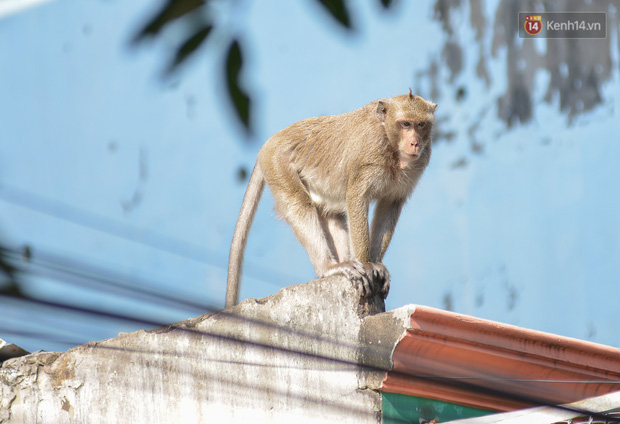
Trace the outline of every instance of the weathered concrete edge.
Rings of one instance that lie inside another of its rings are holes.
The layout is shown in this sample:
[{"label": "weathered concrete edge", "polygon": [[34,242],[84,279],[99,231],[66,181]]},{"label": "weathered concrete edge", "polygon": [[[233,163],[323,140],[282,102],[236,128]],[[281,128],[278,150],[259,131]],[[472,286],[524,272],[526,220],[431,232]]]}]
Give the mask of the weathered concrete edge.
[{"label": "weathered concrete edge", "polygon": [[[392,367],[392,354],[398,342],[410,326],[409,318],[415,307],[409,306],[385,313],[379,313],[384,307],[383,299],[364,300],[351,286],[350,281],[337,277],[288,287],[273,295],[262,299],[249,299],[228,310],[211,313],[148,331],[141,330],[110,339],[78,346],[63,353],[53,353],[41,352],[10,360],[5,363],[0,374],[0,385],[4,386],[3,395],[0,401],[0,423],[9,420],[11,404],[16,397],[11,388],[19,389],[19,383],[41,372],[48,373],[52,379],[77,386],[83,384],[78,381],[70,381],[81,361],[80,355],[92,356],[97,347],[111,349],[129,345],[145,334],[160,334],[182,332],[202,327],[205,321],[241,319],[246,325],[249,318],[258,321],[269,332],[274,326],[280,331],[286,332],[289,324],[295,332],[301,328],[313,337],[317,337],[325,328],[315,332],[311,322],[318,327],[340,327],[344,322],[339,322],[340,314],[329,312],[329,305],[348,309],[345,321],[355,321],[355,315],[359,323],[349,322],[353,326],[334,337],[346,343],[355,342],[352,337],[357,333],[358,353],[351,356],[345,354],[344,361],[351,360],[360,366],[358,374],[358,390],[364,391],[373,398],[374,409],[380,423],[380,395],[378,390],[385,375]],[[307,302],[303,299],[308,289],[316,291],[325,298],[325,304],[317,305],[312,317],[305,316],[301,319],[272,310],[271,306],[280,302]],[[220,326],[213,335],[244,343],[244,330],[229,327],[224,330]],[[336,299],[343,296],[350,298],[343,303]],[[330,317],[337,320],[333,323],[323,323],[325,318],[329,321]],[[359,300],[355,308],[353,300],[356,296]],[[326,341],[316,338],[318,344]],[[337,293],[340,289],[348,294]],[[302,298],[295,300],[295,295]]]},{"label": "weathered concrete edge", "polygon": [[368,387],[374,390],[379,390],[387,373],[393,369],[393,354],[399,342],[405,335],[407,330],[411,328],[411,316],[415,311],[416,306],[411,304],[393,310],[366,317],[362,321],[360,336],[361,357],[360,362],[367,369],[366,380]]}]

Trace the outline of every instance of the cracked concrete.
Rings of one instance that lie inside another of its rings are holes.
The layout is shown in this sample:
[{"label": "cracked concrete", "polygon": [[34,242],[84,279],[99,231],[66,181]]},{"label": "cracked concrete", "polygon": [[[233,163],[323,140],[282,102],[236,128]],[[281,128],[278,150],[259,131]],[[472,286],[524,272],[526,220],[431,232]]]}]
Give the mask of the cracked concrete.
[{"label": "cracked concrete", "polygon": [[390,354],[405,330],[390,313],[371,316],[385,310],[380,295],[366,301],[347,279],[337,276],[289,287],[264,299],[249,299],[232,308],[149,331],[142,330],[107,340],[78,346],[64,353],[37,353],[6,361],[0,370],[0,423],[73,423],[130,422],[175,423],[223,421],[228,422],[304,422],[377,423],[381,421],[381,397],[377,390],[391,363]]}]

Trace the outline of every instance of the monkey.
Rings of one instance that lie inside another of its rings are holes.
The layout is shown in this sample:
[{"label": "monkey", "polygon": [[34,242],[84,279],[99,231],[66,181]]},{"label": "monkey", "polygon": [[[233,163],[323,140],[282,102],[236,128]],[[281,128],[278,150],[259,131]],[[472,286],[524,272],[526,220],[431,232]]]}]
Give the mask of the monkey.
[{"label": "monkey", "polygon": [[[430,159],[432,144],[431,134],[437,105],[416,95],[409,88],[409,94],[376,100],[354,111],[338,115],[309,118],[293,124],[270,137],[259,151],[256,163],[250,177],[231,244],[228,269],[226,307],[238,304],[240,281],[244,252],[250,228],[266,183],[272,192],[276,213],[292,227],[294,233],[307,252],[317,276],[321,278],[342,273],[361,288],[363,297],[378,289],[385,299],[389,290],[390,276],[382,261],[392,237],[404,204],[412,194]],[[375,204],[372,224],[369,229],[369,206]]]}]

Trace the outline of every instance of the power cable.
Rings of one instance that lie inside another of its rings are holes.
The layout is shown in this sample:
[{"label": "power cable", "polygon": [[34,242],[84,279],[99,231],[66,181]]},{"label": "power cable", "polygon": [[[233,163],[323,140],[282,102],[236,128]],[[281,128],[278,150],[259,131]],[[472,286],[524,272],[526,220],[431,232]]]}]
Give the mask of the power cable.
[{"label": "power cable", "polygon": [[[432,381],[451,379],[445,376],[419,375],[409,373],[395,372],[386,368],[363,364],[350,360],[314,353],[301,351],[280,346],[274,346],[267,343],[239,339],[231,336],[214,333],[172,324],[167,327],[171,330],[178,330],[191,333],[198,336],[241,344],[245,347],[249,346],[278,351],[283,353],[323,360],[340,366],[340,368],[329,368],[328,371],[345,371],[360,367],[366,371],[389,372],[405,377],[412,377],[423,380]],[[548,406],[580,415],[586,415],[600,419],[606,419],[610,417],[604,413],[600,413],[563,405],[557,405],[535,398],[502,390],[493,389],[466,382],[453,380],[450,384],[461,389],[475,391],[479,393],[499,396],[529,404],[541,406]],[[213,361],[224,364],[231,364],[252,366],[269,367],[281,369],[300,369],[321,370],[315,367],[301,367],[294,365],[252,363],[235,361],[218,358],[209,359],[198,355],[174,351],[172,352],[152,351],[145,349],[138,349],[105,345],[97,342],[86,343],[86,346],[98,349],[105,349],[128,353],[135,353],[143,355],[168,356],[197,359],[204,361]],[[47,301],[33,300],[35,303],[82,311],[83,309],[67,305],[54,304]],[[109,317],[110,314],[90,310],[86,312]],[[599,384],[599,381],[580,381],[581,384]],[[248,385],[249,390],[259,390],[261,389]],[[290,391],[283,391],[282,395],[290,396]],[[144,323],[157,324],[151,321],[140,320]],[[348,409],[352,407],[343,403],[342,406]],[[521,379],[513,379],[517,382],[521,382]],[[15,335],[20,332],[10,331]],[[322,399],[317,402],[326,403]],[[331,402],[337,405],[337,400]],[[224,378],[213,376],[222,380]],[[270,392],[275,389],[269,388]],[[555,383],[561,380],[554,380]],[[0,332],[5,329],[0,328]],[[440,369],[442,364],[438,364]]]},{"label": "power cable", "polygon": [[[77,260],[27,248],[27,266],[22,271],[26,273],[43,273],[40,269],[50,268],[53,273],[44,275],[64,283],[88,287],[100,291],[109,292],[108,285],[117,286],[141,297],[146,293],[151,297],[160,297],[162,301],[170,300],[177,301],[184,311],[192,312],[187,307],[198,309],[198,313],[218,312],[224,314],[220,307],[211,304],[191,302],[177,296],[148,288],[156,284],[143,281],[137,284],[135,279],[100,267],[93,267]],[[248,317],[241,317],[235,314],[228,315],[262,328],[277,331],[281,334],[288,333],[293,333],[299,336],[308,337],[320,342],[332,344],[340,347],[355,348],[355,346],[344,342],[310,332],[306,332],[299,330],[293,330],[279,325]],[[0,248],[0,252],[16,261],[23,257],[23,249],[11,248]],[[153,325],[163,326],[169,323],[161,322],[152,322]],[[127,316],[119,313],[116,318],[126,320]],[[84,308],[89,311],[101,312],[97,309]],[[38,300],[28,295],[27,300]],[[128,321],[134,321],[133,316]],[[49,305],[56,306],[65,304]]]},{"label": "power cable", "polygon": [[[227,256],[213,250],[209,250],[164,234],[146,229],[139,229],[98,214],[71,206],[71,205],[20,189],[2,184],[0,188],[0,199],[8,203],[41,213],[64,221],[139,244],[221,269],[226,271]],[[244,273],[251,277],[270,284],[274,281],[286,282],[295,281],[295,277],[252,262],[247,260],[244,269]]]},{"label": "power cable", "polygon": [[[34,250],[29,248],[26,271],[31,274],[43,276],[81,287],[87,286],[99,290],[124,296],[132,295],[148,301],[162,305],[175,307],[185,310],[197,311],[202,314],[207,310],[218,309],[205,304],[190,300],[175,293],[159,291],[151,287],[158,287],[169,286],[149,280],[140,280],[135,277],[129,277],[122,274],[84,263],[77,260],[46,252],[39,249]],[[13,260],[18,261],[24,256],[21,250],[0,247],[0,251]]]},{"label": "power cable", "polygon": [[[305,352],[280,346],[274,346],[267,343],[240,339],[234,337],[186,327],[175,324],[165,326],[166,330],[178,330],[214,340],[221,340],[240,344],[245,347],[249,346],[274,350],[289,354],[327,361],[347,369],[361,366],[368,370],[383,372],[395,372],[388,369],[360,364],[358,362],[326,355],[322,355],[310,352]],[[413,377],[424,380],[432,381],[443,380],[452,380],[449,384],[465,389],[498,396],[503,396],[507,398],[535,405],[551,406],[561,409],[566,409],[579,414],[586,414],[604,419],[606,415],[554,405],[535,398],[509,392],[505,390],[496,390],[480,386],[463,378],[456,379],[448,376],[434,375],[421,375],[397,373],[407,377]],[[29,299],[29,302],[39,305],[58,308],[95,316],[130,321],[152,327],[161,326],[162,323],[134,316],[100,311],[87,308],[36,299]],[[268,323],[269,328],[275,326],[287,332],[298,332],[289,328]],[[287,368],[286,365],[245,364],[249,366],[271,366],[279,368]],[[246,321],[245,317],[220,311],[220,313]],[[162,355],[162,352],[152,352],[143,350],[138,353],[147,354]],[[581,384],[600,384],[600,381],[580,381]],[[11,330],[11,334],[20,334],[20,331]],[[95,343],[96,347],[109,348],[99,344]],[[484,380],[484,378],[477,377],[470,380]],[[28,332],[23,332],[26,336],[35,334]],[[178,351],[169,354],[179,356]],[[227,360],[216,359],[225,364]],[[522,381],[518,379],[513,380],[517,383]],[[332,341],[338,345],[341,341]],[[441,369],[442,364],[438,364],[438,369]],[[251,319],[253,325],[257,320]],[[493,376],[488,379],[493,381]],[[552,382],[560,382],[559,379]]]},{"label": "power cable", "polygon": [[[66,221],[164,251],[193,260],[203,262],[222,268],[220,262],[212,259],[206,250],[164,235],[146,230],[138,230],[96,214],[84,211],[19,190],[3,186],[0,190],[0,196],[4,201],[37,211]],[[166,324],[137,316],[96,310],[89,308],[36,299],[28,298],[28,301],[36,305],[47,306],[89,315],[132,322],[140,325],[156,327]],[[568,409],[562,406],[553,405],[509,392],[484,388],[466,380],[474,381],[482,377],[468,379],[436,375],[406,375],[410,377],[431,380],[452,380],[451,384],[462,388],[506,397],[515,400],[562,409]],[[195,330],[168,324],[169,329],[180,329],[208,337],[228,340],[232,342],[259,347],[280,350],[296,355],[301,355],[323,360],[334,361],[347,368],[360,366],[359,363],[296,350],[273,346],[253,341],[235,339],[228,336]],[[76,264],[66,267],[55,264],[58,258],[43,255],[40,266],[67,273],[83,280],[89,279],[114,286],[153,299],[161,294],[150,291],[114,284],[114,279],[104,278],[99,275],[72,271]],[[605,415],[571,408],[570,411],[603,419],[609,418]],[[37,336],[42,334],[31,332],[5,329],[7,333],[26,336]],[[179,298],[172,301],[196,307],[200,305]],[[578,381],[583,384],[601,384],[601,381]],[[386,372],[391,370],[372,367],[366,367],[376,371]],[[273,276],[272,271],[265,268],[264,271]],[[13,255],[19,254],[14,250],[8,250]],[[136,239],[139,234],[148,237]],[[213,256],[218,256],[217,252],[211,252]],[[162,352],[150,352],[155,355]],[[523,382],[518,379],[514,379],[515,382]],[[246,318],[237,316],[240,320]],[[293,330],[285,328],[288,332]]]}]

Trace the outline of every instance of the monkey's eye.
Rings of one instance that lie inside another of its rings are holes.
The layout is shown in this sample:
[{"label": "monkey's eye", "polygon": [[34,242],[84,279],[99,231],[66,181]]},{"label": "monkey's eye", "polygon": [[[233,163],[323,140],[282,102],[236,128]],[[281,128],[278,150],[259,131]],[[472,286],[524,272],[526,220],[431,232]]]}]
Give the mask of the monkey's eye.
[{"label": "monkey's eye", "polygon": [[400,123],[402,127],[408,129],[412,127],[413,125],[413,123],[409,121],[403,121]]},{"label": "monkey's eye", "polygon": [[420,130],[421,129],[425,128],[427,123],[425,122],[419,122],[418,124],[417,122],[417,126]]}]

